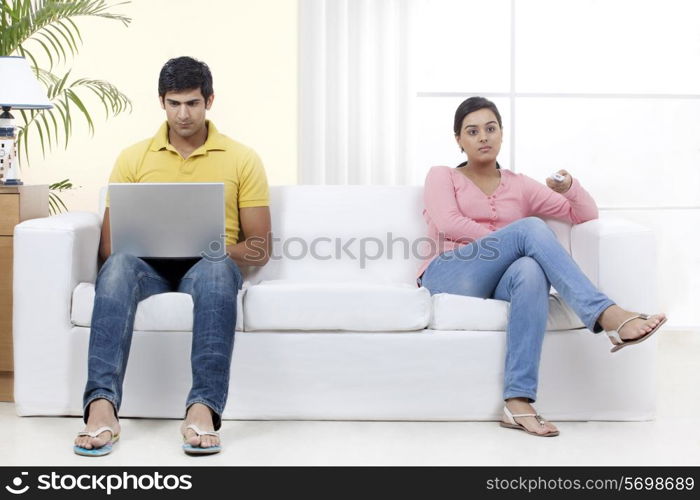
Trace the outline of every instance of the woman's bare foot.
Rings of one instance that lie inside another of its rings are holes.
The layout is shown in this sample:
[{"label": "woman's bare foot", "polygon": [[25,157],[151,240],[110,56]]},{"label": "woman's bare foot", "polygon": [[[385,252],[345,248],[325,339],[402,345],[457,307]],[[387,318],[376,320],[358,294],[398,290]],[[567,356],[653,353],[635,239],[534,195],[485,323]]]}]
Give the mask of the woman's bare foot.
[{"label": "woman's bare foot", "polygon": [[[640,318],[634,319],[623,326],[619,333],[621,339],[626,340],[631,340],[636,339],[645,335],[652,330],[666,317],[664,313],[652,315],[647,321]],[[638,314],[628,311],[614,304],[605,310],[598,319],[598,323],[607,331],[615,331],[625,320]],[[615,344],[614,339],[610,339],[611,343]]]},{"label": "woman's bare foot", "polygon": [[194,403],[189,408],[185,419],[181,427],[181,431],[186,438],[186,442],[192,446],[206,448],[220,445],[220,441],[218,437],[209,435],[198,436],[192,429],[185,429],[187,425],[194,424],[202,431],[214,431],[212,412],[206,405],[199,403]]},{"label": "woman's bare foot", "polygon": [[[535,417],[517,417],[513,419],[519,424],[523,425],[528,431],[539,434],[546,434],[551,432],[558,431],[557,427],[547,420],[542,426]],[[512,414],[536,414],[537,412],[530,404],[528,398],[511,398],[506,400],[506,406]]]},{"label": "woman's bare foot", "polygon": [[[111,402],[105,399],[96,399],[90,403],[88,420],[85,429],[88,432],[92,432],[104,426],[110,426],[114,431],[115,435],[120,434],[120,425],[115,413],[114,407]],[[114,437],[109,431],[104,431],[94,438],[89,436],[78,436],[75,440],[75,445],[86,449],[101,448]]]}]

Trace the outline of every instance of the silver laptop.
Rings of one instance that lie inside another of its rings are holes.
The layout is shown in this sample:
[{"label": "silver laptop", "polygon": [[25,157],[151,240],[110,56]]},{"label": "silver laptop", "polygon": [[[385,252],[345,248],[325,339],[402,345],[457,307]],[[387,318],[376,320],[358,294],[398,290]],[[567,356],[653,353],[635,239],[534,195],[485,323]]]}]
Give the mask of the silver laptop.
[{"label": "silver laptop", "polygon": [[225,211],[223,183],[110,183],[109,187],[111,243],[113,253],[120,252],[146,258],[185,258],[209,256],[217,259],[225,254]]}]

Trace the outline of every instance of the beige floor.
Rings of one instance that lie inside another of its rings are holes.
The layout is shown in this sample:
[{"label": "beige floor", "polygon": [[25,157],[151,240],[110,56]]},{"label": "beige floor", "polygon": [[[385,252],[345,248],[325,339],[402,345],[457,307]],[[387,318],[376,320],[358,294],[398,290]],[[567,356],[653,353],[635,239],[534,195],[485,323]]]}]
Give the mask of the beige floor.
[{"label": "beige floor", "polygon": [[609,422],[560,422],[561,435],[557,438],[543,439],[504,429],[491,422],[348,422],[268,421],[226,421],[221,432],[225,450],[217,456],[192,458],[184,455],[180,447],[177,420],[122,419],[123,438],[111,455],[98,459],[77,457],[71,450],[72,435],[82,426],[79,418],[16,417],[12,403],[0,403],[3,438],[0,442],[0,465],[97,465],[112,466],[135,465],[373,465],[700,465],[700,332],[666,332],[659,339],[658,418],[652,422],[629,423]]}]

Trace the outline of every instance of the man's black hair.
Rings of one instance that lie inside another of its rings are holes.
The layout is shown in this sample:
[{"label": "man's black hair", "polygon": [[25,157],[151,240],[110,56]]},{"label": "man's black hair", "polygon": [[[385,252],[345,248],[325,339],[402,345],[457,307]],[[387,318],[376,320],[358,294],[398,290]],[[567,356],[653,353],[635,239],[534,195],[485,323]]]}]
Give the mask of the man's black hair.
[{"label": "man's black hair", "polygon": [[159,78],[158,87],[159,96],[163,99],[167,92],[171,91],[178,92],[193,89],[199,89],[201,92],[206,102],[213,93],[213,81],[211,73],[207,64],[187,56],[174,58],[167,61],[161,70]]}]

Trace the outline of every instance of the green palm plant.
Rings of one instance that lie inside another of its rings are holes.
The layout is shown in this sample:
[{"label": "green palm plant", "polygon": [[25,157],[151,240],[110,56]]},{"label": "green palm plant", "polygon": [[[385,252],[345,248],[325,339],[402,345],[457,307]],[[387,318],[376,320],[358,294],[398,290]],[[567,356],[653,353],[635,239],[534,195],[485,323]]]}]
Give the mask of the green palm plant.
[{"label": "green palm plant", "polygon": [[[18,126],[17,149],[25,164],[29,163],[29,139],[38,136],[43,156],[51,149],[60,145],[67,149],[73,129],[73,119],[75,115],[81,116],[86,120],[90,133],[94,135],[94,121],[84,94],[96,96],[103,106],[107,118],[131,109],[131,100],[110,82],[85,78],[70,79],[71,70],[59,75],[52,72],[57,63],[67,63],[69,58],[77,55],[82,37],[75,20],[80,17],[97,17],[119,21],[128,27],[131,18],[111,12],[111,8],[130,2],[122,2],[111,5],[104,0],[0,0],[0,56],[18,55],[28,59],[38,79],[46,88],[48,97],[54,107],[48,110],[21,111],[22,123]],[[58,193],[73,187],[68,178],[50,185],[50,211],[55,214],[67,208]],[[45,65],[40,64],[39,58],[45,59]]]}]

